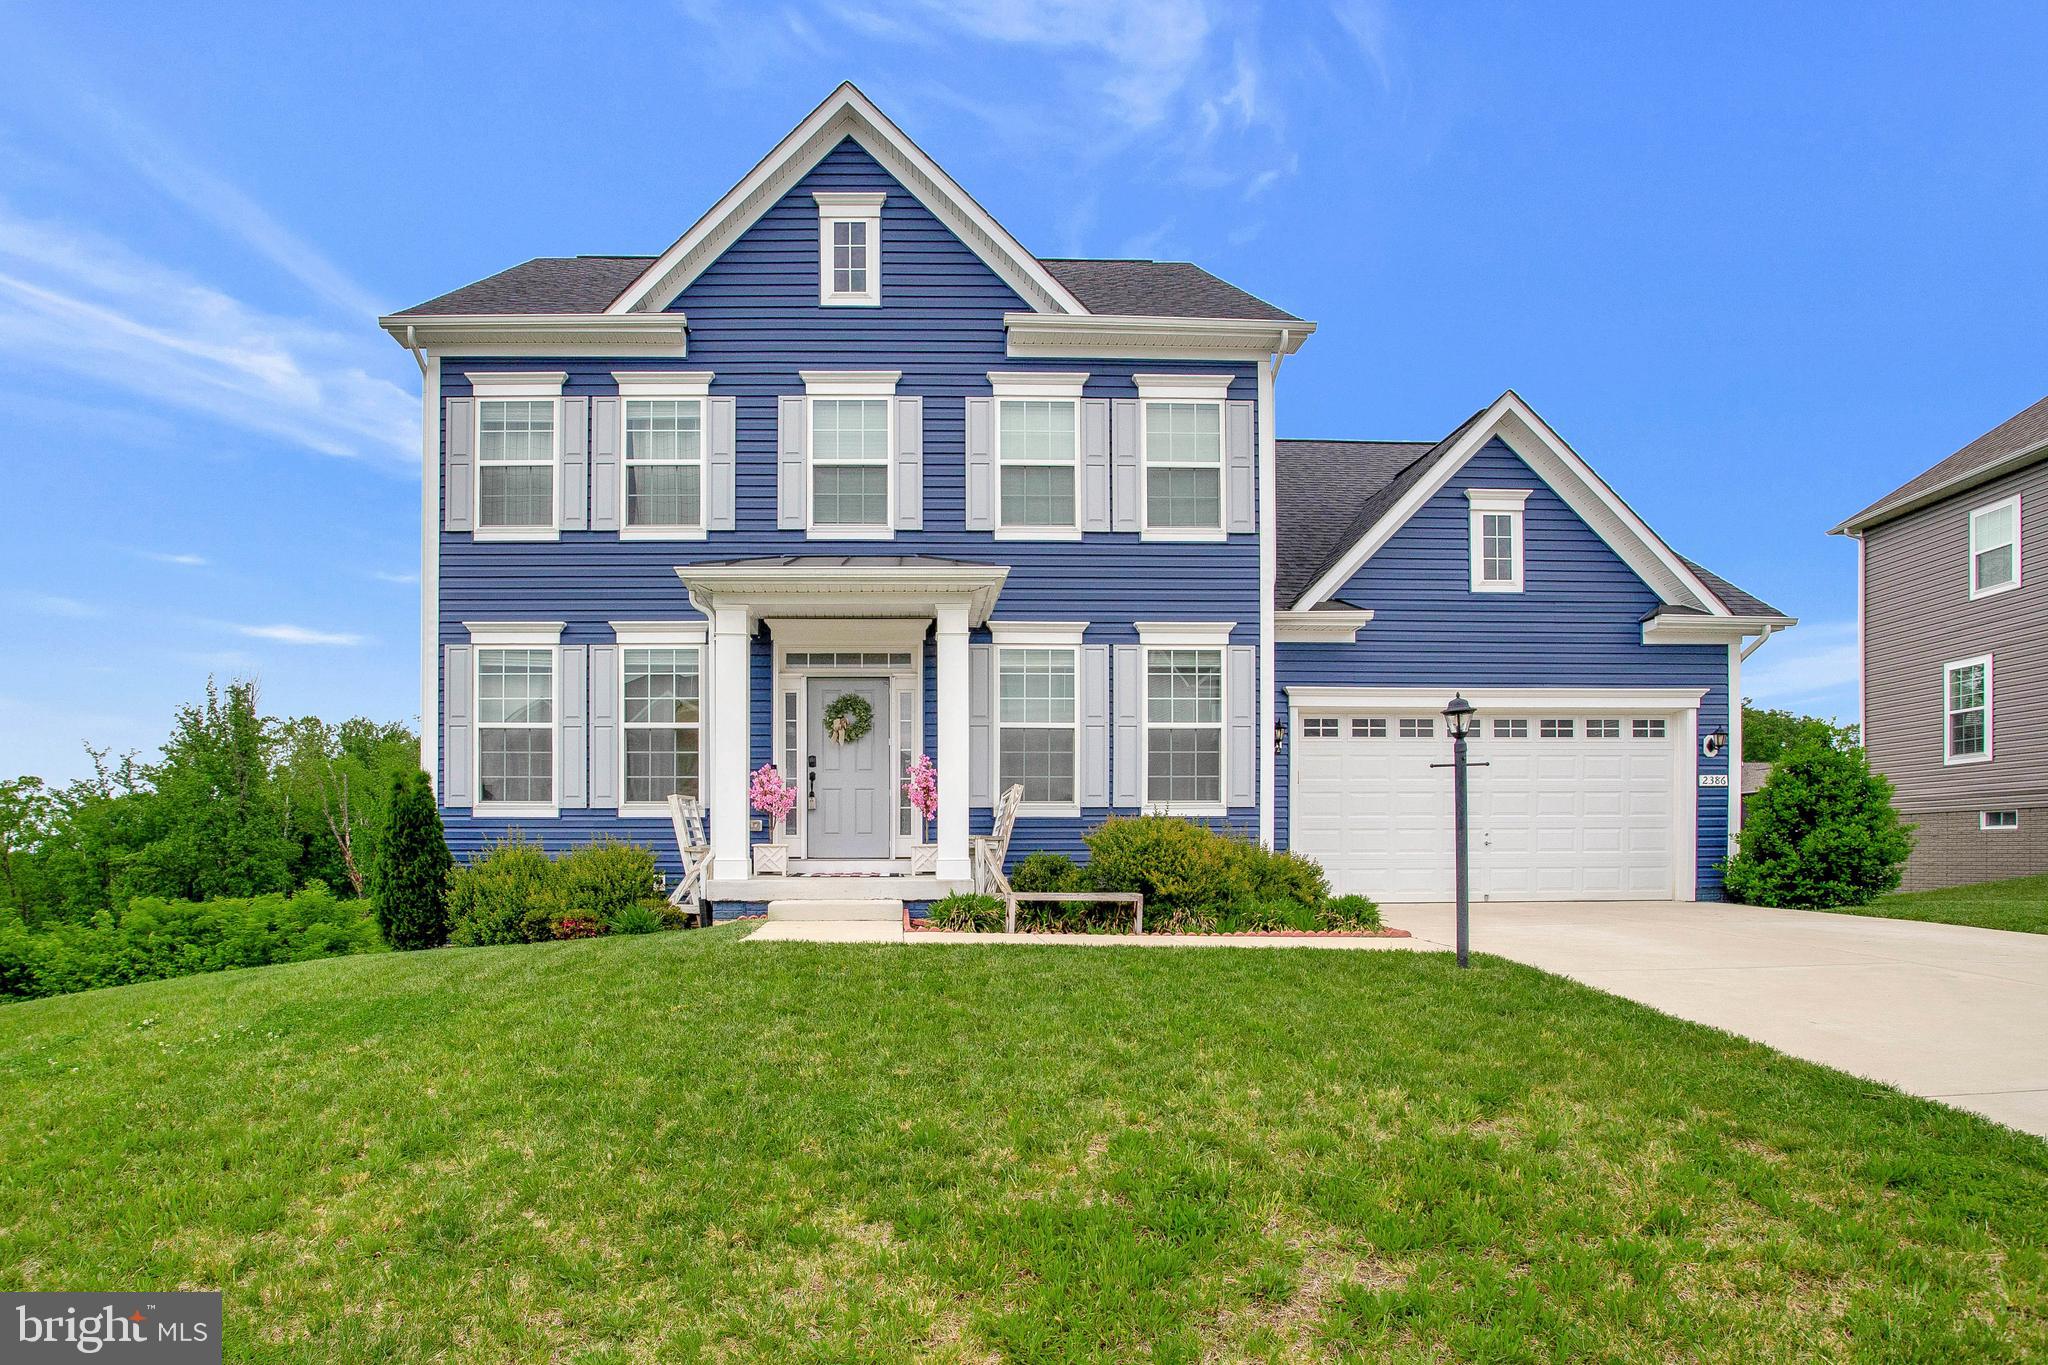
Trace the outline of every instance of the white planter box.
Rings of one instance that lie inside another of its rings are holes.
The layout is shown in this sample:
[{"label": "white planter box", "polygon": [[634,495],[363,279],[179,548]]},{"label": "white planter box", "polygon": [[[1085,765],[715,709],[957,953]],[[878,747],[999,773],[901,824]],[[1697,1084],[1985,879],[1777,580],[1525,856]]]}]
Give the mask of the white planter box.
[{"label": "white planter box", "polygon": [[937,845],[926,843],[919,843],[910,847],[910,873],[914,876],[929,876],[935,874],[938,860]]},{"label": "white planter box", "polygon": [[777,843],[757,843],[752,846],[753,869],[755,876],[787,876],[789,867],[789,845]]}]

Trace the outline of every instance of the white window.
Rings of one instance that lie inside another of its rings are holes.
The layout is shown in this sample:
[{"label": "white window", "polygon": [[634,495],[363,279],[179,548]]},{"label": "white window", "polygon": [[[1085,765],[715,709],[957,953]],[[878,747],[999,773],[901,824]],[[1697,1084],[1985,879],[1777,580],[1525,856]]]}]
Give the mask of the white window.
[{"label": "white window", "polygon": [[1146,801],[1151,805],[1184,810],[1189,807],[1222,807],[1223,797],[1223,656],[1221,648],[1151,648],[1146,651]]},{"label": "white window", "polygon": [[697,645],[682,646],[628,646],[620,649],[622,686],[623,802],[629,806],[662,806],[671,795],[700,800],[701,722],[701,655]]},{"label": "white window", "polygon": [[545,530],[554,528],[555,399],[480,399],[477,403],[478,424],[477,527],[481,530]]},{"label": "white window", "polygon": [[2021,498],[2016,495],[1970,512],[1971,597],[1981,597],[2017,588],[2021,582]]},{"label": "white window", "polygon": [[997,647],[997,791],[1017,785],[1023,786],[1022,803],[1028,807],[1076,807],[1077,743],[1076,702],[1077,652],[1073,647]]},{"label": "white window", "polygon": [[1405,739],[1428,739],[1434,737],[1434,719],[1426,717],[1409,717],[1398,720],[1398,737]]},{"label": "white window", "polygon": [[1228,376],[1175,376],[1137,375],[1142,426],[1143,532],[1150,539],[1216,540],[1224,538],[1223,403],[1228,390]]},{"label": "white window", "polygon": [[1079,410],[1085,374],[990,373],[995,399],[998,534],[1018,538],[1073,538],[1079,536]]},{"label": "white window", "polygon": [[1529,724],[1526,718],[1512,718],[1510,719],[1496,719],[1492,722],[1494,738],[1526,739],[1529,734]]},{"label": "white window", "polygon": [[555,648],[551,646],[513,647],[476,647],[476,751],[478,804],[486,806],[551,807],[555,799]]},{"label": "white window", "polygon": [[1539,726],[1539,737],[1545,739],[1571,739],[1574,734],[1574,722],[1569,719],[1542,719]]},{"label": "white window", "polygon": [[2017,830],[2019,826],[2019,815],[2017,810],[1988,810],[1980,813],[1980,829],[1988,831],[1999,830]]},{"label": "white window", "polygon": [[1639,740],[1661,740],[1666,738],[1666,721],[1661,718],[1635,718],[1632,723],[1632,737]]},{"label": "white window", "polygon": [[1351,736],[1356,739],[1385,739],[1388,733],[1387,721],[1383,718],[1354,718],[1351,724]]},{"label": "white window", "polygon": [[1991,758],[1993,738],[1992,723],[1993,691],[1991,655],[1948,664],[1944,669],[1945,723],[1945,762],[1949,764],[1984,762]]},{"label": "white window", "polygon": [[1529,490],[1468,489],[1466,493],[1470,507],[1470,587],[1475,592],[1522,592],[1524,585],[1524,559],[1523,510]]},{"label": "white window", "polygon": [[881,209],[886,195],[879,192],[818,192],[813,194],[819,214],[820,303],[829,306],[872,306],[880,304]]},{"label": "white window", "polygon": [[1306,717],[1303,722],[1303,738],[1314,739],[1335,739],[1340,737],[1340,725],[1337,717]]},{"label": "white window", "polygon": [[706,401],[710,374],[619,373],[623,435],[620,524],[624,537],[694,537],[704,534]]},{"label": "white window", "polygon": [[808,398],[810,469],[809,517],[812,536],[822,538],[886,538],[893,535],[893,393],[899,372],[861,373],[804,372]]},{"label": "white window", "polygon": [[1621,734],[1621,725],[1619,719],[1611,718],[1589,718],[1585,725],[1585,736],[1592,739],[1619,739]]}]

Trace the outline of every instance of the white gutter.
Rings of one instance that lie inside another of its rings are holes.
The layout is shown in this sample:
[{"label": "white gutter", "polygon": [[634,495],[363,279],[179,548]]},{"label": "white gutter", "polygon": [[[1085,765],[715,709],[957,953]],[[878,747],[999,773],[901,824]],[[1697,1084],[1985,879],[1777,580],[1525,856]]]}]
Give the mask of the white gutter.
[{"label": "white gutter", "polygon": [[1258,718],[1260,766],[1258,792],[1259,843],[1272,849],[1277,837],[1277,773],[1276,728],[1277,680],[1275,676],[1277,549],[1277,463],[1276,392],[1277,377],[1284,360],[1301,342],[1292,340],[1289,328],[1282,327],[1271,355],[1258,361],[1258,404],[1261,419],[1259,449],[1259,642],[1258,671],[1261,682]]},{"label": "white gutter", "polygon": [[1739,656],[1740,660],[1746,660],[1782,627],[1776,624],[1764,625],[1757,639],[1746,647],[1741,649]]}]

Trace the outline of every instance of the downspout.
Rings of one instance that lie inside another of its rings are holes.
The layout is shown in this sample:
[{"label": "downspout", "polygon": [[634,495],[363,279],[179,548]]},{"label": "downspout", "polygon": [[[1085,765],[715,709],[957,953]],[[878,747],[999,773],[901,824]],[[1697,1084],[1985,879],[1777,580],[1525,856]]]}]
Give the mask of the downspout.
[{"label": "downspout", "polygon": [[1766,625],[1762,629],[1757,639],[1752,643],[1741,650],[1739,658],[1745,661],[1770,638],[1780,627],[1773,625]]},{"label": "downspout", "polygon": [[1277,834],[1277,754],[1276,749],[1275,602],[1277,571],[1277,466],[1275,382],[1286,355],[1291,330],[1282,326],[1277,347],[1258,366],[1260,427],[1259,510],[1259,653],[1260,703],[1258,712],[1260,768],[1258,791],[1259,842],[1268,849],[1275,846]]},{"label": "downspout", "polygon": [[442,519],[440,465],[441,445],[440,358],[427,356],[418,344],[412,324],[407,326],[404,343],[420,367],[422,382],[422,428],[421,559],[420,563],[421,679],[420,752],[422,766],[438,799],[442,790],[440,752],[442,736],[440,730],[441,649],[439,642],[438,559]]},{"label": "downspout", "polygon": [[416,330],[414,325],[408,324],[405,333],[404,344],[413,356],[424,378],[428,369],[428,361],[421,347],[416,343]]}]

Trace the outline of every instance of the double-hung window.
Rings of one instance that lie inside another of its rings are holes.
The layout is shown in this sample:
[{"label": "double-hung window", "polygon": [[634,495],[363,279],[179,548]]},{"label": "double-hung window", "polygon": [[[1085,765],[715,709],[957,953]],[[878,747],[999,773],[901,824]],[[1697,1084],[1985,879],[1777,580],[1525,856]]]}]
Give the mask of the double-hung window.
[{"label": "double-hung window", "polygon": [[478,803],[491,806],[551,807],[555,800],[556,649],[552,646],[480,645],[476,647],[476,754]]},{"label": "double-hung window", "polygon": [[815,192],[819,216],[820,303],[827,306],[872,306],[880,304],[881,209],[886,195],[880,192]]},{"label": "double-hung window", "polygon": [[1077,648],[1068,645],[997,645],[997,791],[1021,784],[1024,806],[1072,808],[1077,805]]},{"label": "double-hung window", "polygon": [[2021,582],[2021,498],[2016,495],[1971,511],[1969,522],[1970,554],[1970,597],[1975,598],[1994,594],[2019,587]]},{"label": "double-hung window", "polygon": [[468,376],[474,401],[475,500],[473,526],[478,539],[553,539],[560,523],[556,489],[558,457],[563,445],[561,392],[567,372],[469,372]]},{"label": "double-hung window", "polygon": [[1079,535],[1079,409],[1085,374],[991,374],[996,409],[997,533],[1026,538],[1067,538]]},{"label": "double-hung window", "polygon": [[1220,539],[1224,533],[1224,462],[1223,405],[1228,386],[1228,377],[1140,375],[1136,377],[1142,414],[1143,533],[1153,539]]},{"label": "double-hung window", "polygon": [[1169,808],[1220,807],[1223,799],[1224,666],[1221,648],[1147,648],[1146,653],[1146,801],[1151,805]]},{"label": "double-hung window", "polygon": [[806,372],[810,465],[809,519],[813,536],[885,537],[893,534],[892,465],[892,408],[897,372],[859,373]]},{"label": "double-hung window", "polygon": [[701,719],[701,653],[697,645],[649,646],[621,647],[624,803],[635,806],[662,805],[674,794],[692,800],[700,799]]},{"label": "double-hung window", "polygon": [[704,530],[705,448],[705,400],[709,376],[647,376],[644,380],[627,372],[619,375],[622,430],[621,529],[627,536],[696,536]]},{"label": "double-hung window", "polygon": [[1524,585],[1524,507],[1529,490],[1468,489],[1466,494],[1470,505],[1470,587],[1475,592],[1522,592]]},{"label": "double-hung window", "polygon": [[1944,759],[1948,765],[1989,761],[1993,752],[1993,660],[1989,655],[1947,664],[1943,669],[1945,750]]}]

